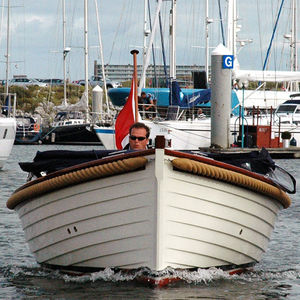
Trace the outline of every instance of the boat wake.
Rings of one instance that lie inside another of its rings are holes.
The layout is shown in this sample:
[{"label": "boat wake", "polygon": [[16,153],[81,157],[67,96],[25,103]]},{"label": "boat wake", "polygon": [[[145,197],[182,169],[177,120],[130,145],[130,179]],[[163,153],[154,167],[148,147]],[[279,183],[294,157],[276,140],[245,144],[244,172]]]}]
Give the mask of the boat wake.
[{"label": "boat wake", "polygon": [[93,282],[99,280],[116,282],[129,281],[136,281],[146,282],[153,283],[149,281],[158,279],[161,281],[166,280],[175,281],[182,280],[188,283],[207,283],[214,280],[221,279],[230,278],[230,275],[220,269],[215,268],[207,269],[199,269],[195,271],[183,270],[176,270],[172,268],[167,268],[162,271],[158,271],[154,272],[147,268],[143,268],[133,271],[127,272],[122,270],[116,271],[110,268],[106,268],[105,270],[93,273],[86,275],[78,276],[64,275],[63,277],[66,282],[87,282],[91,281]]},{"label": "boat wake", "polygon": [[85,275],[77,276],[67,275],[63,275],[64,282],[75,282],[79,283],[101,281],[119,282],[132,281],[146,282],[147,278],[158,279],[163,282],[168,279],[170,282],[179,280],[191,284],[209,284],[210,282],[222,280],[233,280],[249,282],[258,282],[268,280],[291,280],[300,279],[300,268],[296,270],[270,271],[248,271],[242,274],[231,275],[227,272],[217,268],[203,269],[198,269],[194,271],[184,270],[176,270],[171,267],[159,272],[153,272],[147,268],[143,268],[130,273],[122,271],[121,270],[117,272],[107,267],[105,270]]},{"label": "boat wake", "polygon": [[[258,270],[248,271],[242,274],[231,275],[227,272],[217,268],[203,269],[198,269],[193,271],[187,270],[176,270],[172,268],[167,268],[162,271],[154,272],[147,268],[142,268],[132,271],[115,270],[111,268],[107,268],[102,271],[80,275],[72,275],[56,270],[52,270],[35,266],[31,267],[19,266],[8,266],[0,268],[0,274],[9,281],[21,280],[25,280],[29,278],[37,278],[63,280],[66,283],[84,283],[101,281],[108,282],[139,282],[153,284],[156,279],[162,282],[167,282],[169,283],[179,281],[191,284],[209,284],[209,283],[221,280],[226,280],[252,283],[264,281],[285,280],[295,280],[300,279],[300,266],[296,269],[276,271],[268,271]],[[148,279],[152,277],[152,281]]]}]

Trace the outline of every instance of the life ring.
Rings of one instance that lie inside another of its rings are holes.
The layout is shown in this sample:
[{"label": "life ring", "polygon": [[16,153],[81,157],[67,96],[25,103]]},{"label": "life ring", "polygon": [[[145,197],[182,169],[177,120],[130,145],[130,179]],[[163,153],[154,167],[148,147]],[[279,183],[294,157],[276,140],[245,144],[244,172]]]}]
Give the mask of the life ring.
[{"label": "life ring", "polygon": [[34,125],[34,131],[36,131],[36,132],[40,130],[40,125],[36,123]]}]

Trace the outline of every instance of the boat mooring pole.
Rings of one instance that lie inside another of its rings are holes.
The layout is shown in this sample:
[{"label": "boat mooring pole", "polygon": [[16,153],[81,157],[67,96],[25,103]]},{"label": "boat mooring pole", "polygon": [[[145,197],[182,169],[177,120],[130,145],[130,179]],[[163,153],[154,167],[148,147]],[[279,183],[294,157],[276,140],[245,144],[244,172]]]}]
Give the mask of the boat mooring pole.
[{"label": "boat mooring pole", "polygon": [[134,72],[133,78],[134,76],[134,92],[135,110],[135,122],[139,121],[138,120],[138,103],[137,84],[137,54],[140,52],[137,50],[133,50],[130,52],[133,56],[133,60]]},{"label": "boat mooring pole", "polygon": [[96,85],[92,91],[92,111],[93,121],[98,122],[96,121],[103,120],[103,89],[98,85]]},{"label": "boat mooring pole", "polygon": [[230,144],[229,140],[230,130],[231,101],[231,83],[233,63],[233,56],[227,48],[220,43],[215,50],[211,54],[211,148],[229,148]]}]

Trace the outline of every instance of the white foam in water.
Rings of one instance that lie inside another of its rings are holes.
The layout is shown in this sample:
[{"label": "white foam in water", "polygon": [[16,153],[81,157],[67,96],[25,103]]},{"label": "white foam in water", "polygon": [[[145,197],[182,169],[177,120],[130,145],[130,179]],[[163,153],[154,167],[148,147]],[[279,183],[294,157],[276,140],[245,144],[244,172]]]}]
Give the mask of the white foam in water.
[{"label": "white foam in water", "polygon": [[86,275],[76,276],[64,275],[63,278],[66,282],[86,282],[90,281],[94,282],[98,280],[111,281],[115,282],[122,281],[129,281],[133,280],[136,276],[136,274],[127,274],[121,271],[120,271],[116,273],[113,269],[109,268],[106,268],[106,269],[102,271],[96,272]]},{"label": "white foam in water", "polygon": [[175,271],[175,275],[181,279],[189,283],[196,283],[194,284],[202,283],[206,283],[210,282],[214,280],[224,279],[233,278],[234,275],[232,276],[220,269],[215,268],[205,269],[200,269],[200,268],[196,270],[198,271],[190,271],[186,270],[180,271]]},{"label": "white foam in water", "polygon": [[89,274],[89,275],[76,276],[64,275],[63,278],[66,282],[86,282],[90,281],[94,282],[98,280],[110,281],[114,282],[131,281],[141,276],[147,276],[155,278],[169,278],[167,277],[179,278],[189,283],[207,283],[213,281],[213,280],[233,278],[236,275],[229,275],[228,273],[216,268],[204,269],[199,269],[195,271],[181,270],[177,270],[170,268],[166,268],[165,270],[157,272],[153,272],[147,268],[138,270],[129,274],[125,272],[121,271],[115,272],[113,269],[107,268],[105,270]]},{"label": "white foam in water", "polygon": [[203,269],[200,268],[194,271],[184,270],[177,270],[169,267],[161,271],[152,271],[147,268],[142,268],[138,270],[129,272],[123,271],[122,270],[116,271],[110,268],[107,268],[102,271],[81,275],[72,275],[62,274],[60,271],[41,268],[37,266],[11,266],[3,269],[3,273],[10,274],[8,277],[13,278],[32,276],[36,277],[53,278],[61,278],[66,282],[80,283],[101,281],[120,282],[132,281],[141,277],[150,277],[159,279],[170,278],[178,278],[190,284],[207,284],[213,281],[222,279],[231,280],[237,280],[247,282],[255,282],[275,280],[295,280],[300,279],[300,266],[291,270],[284,270],[278,271],[256,270],[251,272],[247,272],[239,275],[231,275],[227,272],[217,268]]},{"label": "white foam in water", "polygon": [[6,273],[9,278],[22,278],[22,277],[26,278],[27,276],[32,277],[41,277],[48,278],[52,277],[56,278],[60,276],[59,271],[55,271],[47,269],[41,269],[38,265],[34,264],[35,265],[30,265],[8,266],[3,268],[5,275]]}]

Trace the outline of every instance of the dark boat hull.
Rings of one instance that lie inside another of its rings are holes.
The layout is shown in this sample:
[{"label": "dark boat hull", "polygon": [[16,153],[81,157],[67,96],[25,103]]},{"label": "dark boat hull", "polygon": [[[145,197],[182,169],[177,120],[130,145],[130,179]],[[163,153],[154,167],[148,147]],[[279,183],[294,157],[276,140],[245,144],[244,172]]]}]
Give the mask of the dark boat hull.
[{"label": "dark boat hull", "polygon": [[56,144],[81,145],[79,144],[86,145],[102,145],[102,144],[92,128],[88,125],[84,124],[80,124],[76,125],[73,125],[44,128],[41,139],[43,144]]},{"label": "dark boat hull", "polygon": [[16,145],[31,144],[31,145],[40,143],[41,133],[40,131],[36,132],[37,131],[28,132],[22,133],[24,132],[19,132],[17,131],[14,143]]}]

